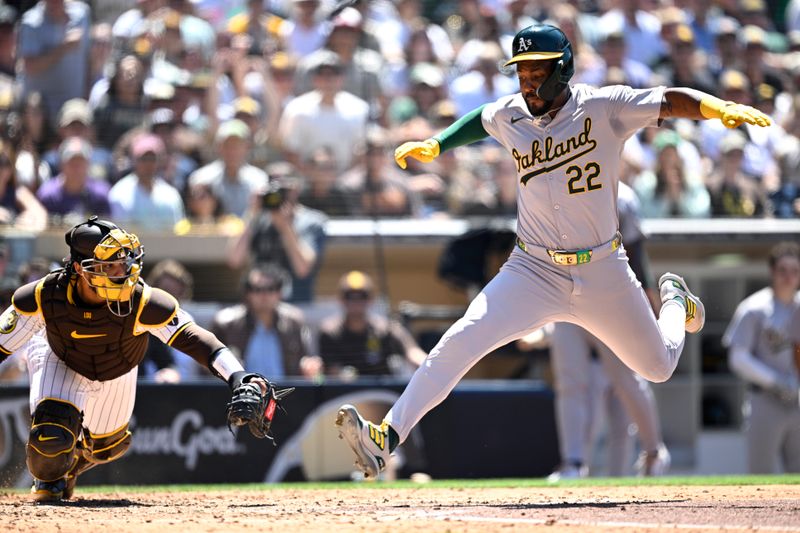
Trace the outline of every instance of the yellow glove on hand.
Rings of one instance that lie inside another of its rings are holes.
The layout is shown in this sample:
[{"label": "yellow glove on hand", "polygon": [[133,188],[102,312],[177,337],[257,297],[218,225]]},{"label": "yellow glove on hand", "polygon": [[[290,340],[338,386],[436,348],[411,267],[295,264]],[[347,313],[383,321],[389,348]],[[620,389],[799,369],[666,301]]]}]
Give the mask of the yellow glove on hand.
[{"label": "yellow glove on hand", "polygon": [[412,157],[424,163],[432,162],[439,155],[440,151],[439,142],[432,138],[422,141],[417,141],[407,142],[398,147],[395,151],[394,155],[396,163],[403,169],[407,169],[406,157]]},{"label": "yellow glove on hand", "polygon": [[715,97],[709,97],[703,99],[700,104],[700,110],[702,115],[709,119],[719,118],[726,127],[732,129],[740,126],[744,123],[746,123],[763,127],[770,126],[772,122],[769,116],[754,108],[749,106],[729,101],[723,101]]}]

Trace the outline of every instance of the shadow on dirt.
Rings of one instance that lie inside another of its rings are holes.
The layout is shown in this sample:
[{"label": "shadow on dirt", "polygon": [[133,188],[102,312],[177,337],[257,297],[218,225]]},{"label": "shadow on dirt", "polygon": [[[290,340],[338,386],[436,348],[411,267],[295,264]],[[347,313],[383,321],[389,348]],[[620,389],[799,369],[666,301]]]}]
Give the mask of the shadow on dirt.
[{"label": "shadow on dirt", "polygon": [[[644,506],[662,504],[672,504],[688,502],[688,499],[669,499],[665,500],[637,500],[605,502],[559,502],[535,503],[495,504],[476,502],[448,505],[434,505],[435,509],[444,508],[460,508],[483,507],[496,509],[513,510],[537,510],[560,509],[580,509],[585,508],[612,509],[626,507]],[[398,505],[392,507],[408,507],[408,505]]]},{"label": "shadow on dirt", "polygon": [[152,507],[154,504],[145,503],[138,501],[134,501],[127,499],[80,499],[76,500],[53,502],[32,503],[37,507],[46,507],[44,506],[59,507],[86,508],[95,508],[99,509],[108,508],[135,507]]}]

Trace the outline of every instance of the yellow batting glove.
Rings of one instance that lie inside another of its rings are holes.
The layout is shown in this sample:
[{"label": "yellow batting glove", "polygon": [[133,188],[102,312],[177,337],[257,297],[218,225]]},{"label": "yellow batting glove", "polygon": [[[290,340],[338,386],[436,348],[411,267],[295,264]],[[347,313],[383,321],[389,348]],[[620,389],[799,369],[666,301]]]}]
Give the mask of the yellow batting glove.
[{"label": "yellow batting glove", "polygon": [[396,148],[394,155],[396,163],[403,169],[407,168],[406,158],[411,157],[425,163],[431,162],[439,155],[440,151],[439,142],[432,138],[422,141],[417,141],[407,142]]},{"label": "yellow batting glove", "polygon": [[769,116],[754,108],[746,105],[728,101],[727,102],[712,96],[709,96],[700,101],[700,109],[701,113],[705,118],[712,119],[719,118],[727,128],[736,128],[746,123],[763,127],[770,126],[772,122]]}]

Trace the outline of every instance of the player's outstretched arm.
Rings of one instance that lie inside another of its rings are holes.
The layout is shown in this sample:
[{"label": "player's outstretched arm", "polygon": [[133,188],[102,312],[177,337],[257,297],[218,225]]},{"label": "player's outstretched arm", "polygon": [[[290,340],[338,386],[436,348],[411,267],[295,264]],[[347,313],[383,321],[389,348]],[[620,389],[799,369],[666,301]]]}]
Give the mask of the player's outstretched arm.
[{"label": "player's outstretched arm", "polygon": [[660,118],[687,118],[695,120],[718,119],[728,128],[736,128],[745,123],[766,127],[772,124],[770,117],[755,108],[742,104],[730,101],[724,101],[712,95],[689,88],[669,88],[665,91],[660,110]]},{"label": "player's outstretched arm", "polygon": [[395,160],[400,167],[404,169],[407,167],[406,158],[411,157],[425,163],[433,161],[441,152],[480,140],[488,136],[481,121],[481,114],[485,105],[480,107],[468,113],[437,135],[423,141],[413,141],[404,143],[395,150]]}]

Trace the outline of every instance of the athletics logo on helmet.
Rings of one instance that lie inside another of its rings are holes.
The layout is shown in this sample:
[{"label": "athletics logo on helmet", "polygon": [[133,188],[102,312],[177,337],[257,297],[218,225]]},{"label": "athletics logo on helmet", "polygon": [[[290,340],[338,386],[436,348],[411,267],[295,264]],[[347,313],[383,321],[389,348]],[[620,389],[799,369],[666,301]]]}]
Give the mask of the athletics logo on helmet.
[{"label": "athletics logo on helmet", "polygon": [[523,61],[557,60],[556,65],[553,72],[537,91],[540,98],[546,101],[554,100],[566,87],[568,82],[574,74],[574,63],[571,45],[565,34],[555,26],[544,24],[535,24],[518,31],[512,42],[512,57],[503,66],[508,66]]}]

